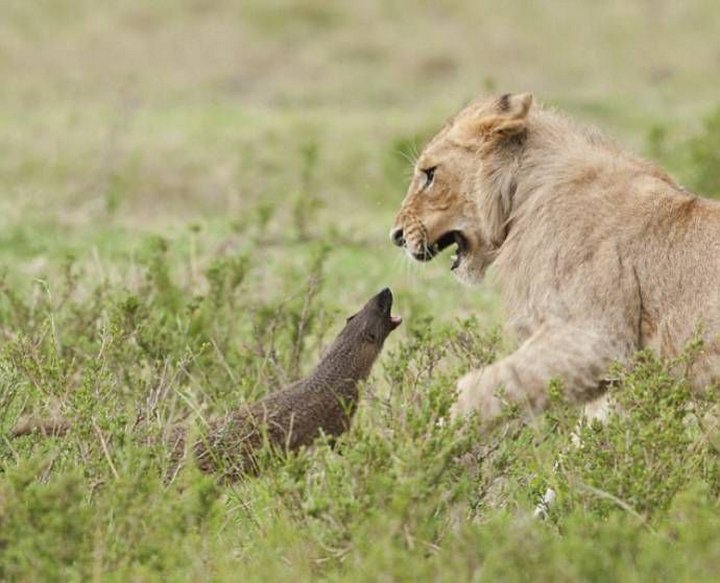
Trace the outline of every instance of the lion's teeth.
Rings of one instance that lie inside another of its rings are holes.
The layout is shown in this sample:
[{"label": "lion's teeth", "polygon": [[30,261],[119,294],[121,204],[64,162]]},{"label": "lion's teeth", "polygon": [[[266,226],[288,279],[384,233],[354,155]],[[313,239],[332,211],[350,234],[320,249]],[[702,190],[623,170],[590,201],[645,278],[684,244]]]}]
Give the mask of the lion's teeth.
[{"label": "lion's teeth", "polygon": [[457,254],[453,254],[451,257],[451,259],[453,263],[457,262],[458,258],[458,256]]},{"label": "lion's teeth", "polygon": [[451,270],[454,270],[459,266],[460,262],[460,254],[459,252],[457,253],[452,255],[452,261]]}]

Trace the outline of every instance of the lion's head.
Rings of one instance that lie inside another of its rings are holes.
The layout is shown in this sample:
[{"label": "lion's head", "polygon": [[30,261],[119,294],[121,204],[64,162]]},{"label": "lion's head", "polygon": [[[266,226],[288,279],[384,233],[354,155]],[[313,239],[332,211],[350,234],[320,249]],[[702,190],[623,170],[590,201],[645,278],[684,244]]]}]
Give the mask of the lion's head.
[{"label": "lion's head", "polygon": [[472,104],[455,116],[426,146],[417,161],[409,188],[391,231],[391,239],[397,245],[405,248],[409,255],[419,261],[429,261],[446,248],[456,244],[457,251],[451,268],[458,278],[469,283],[479,282],[506,237],[513,196],[516,185],[515,178],[523,145],[532,98],[530,94],[508,95]]}]

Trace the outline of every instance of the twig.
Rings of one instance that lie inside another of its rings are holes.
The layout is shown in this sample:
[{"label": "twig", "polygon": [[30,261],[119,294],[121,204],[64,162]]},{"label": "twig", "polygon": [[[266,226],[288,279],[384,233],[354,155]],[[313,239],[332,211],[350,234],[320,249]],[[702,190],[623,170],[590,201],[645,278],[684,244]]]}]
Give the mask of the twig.
[{"label": "twig", "polygon": [[609,492],[600,489],[583,482],[578,482],[578,485],[581,489],[598,497],[612,502],[636,518],[654,534],[658,533],[648,522],[647,518],[635,510],[630,504]]},{"label": "twig", "polygon": [[92,424],[94,429],[97,434],[101,444],[104,454],[115,479],[117,480],[119,479],[119,475],[115,467],[111,457],[108,449],[107,444],[101,431],[93,419]]}]

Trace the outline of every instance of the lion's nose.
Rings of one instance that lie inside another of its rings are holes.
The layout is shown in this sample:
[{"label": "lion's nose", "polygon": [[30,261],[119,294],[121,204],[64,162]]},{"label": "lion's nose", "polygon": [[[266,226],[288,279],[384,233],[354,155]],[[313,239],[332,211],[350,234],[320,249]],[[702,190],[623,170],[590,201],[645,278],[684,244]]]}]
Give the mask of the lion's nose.
[{"label": "lion's nose", "polygon": [[393,229],[390,234],[390,237],[393,243],[394,244],[399,247],[403,247],[405,244],[405,239],[403,233],[403,229],[398,227]]}]

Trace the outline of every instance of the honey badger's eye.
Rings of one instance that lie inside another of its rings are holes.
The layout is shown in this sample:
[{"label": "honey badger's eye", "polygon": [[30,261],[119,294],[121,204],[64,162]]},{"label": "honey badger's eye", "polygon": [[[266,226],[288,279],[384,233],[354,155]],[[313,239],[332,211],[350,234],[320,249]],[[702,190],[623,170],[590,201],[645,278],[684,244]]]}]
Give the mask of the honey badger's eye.
[{"label": "honey badger's eye", "polygon": [[423,188],[428,188],[432,183],[436,172],[437,166],[433,166],[428,168],[422,170],[422,171],[426,178],[425,184],[424,184]]}]

